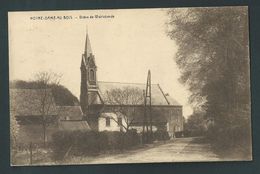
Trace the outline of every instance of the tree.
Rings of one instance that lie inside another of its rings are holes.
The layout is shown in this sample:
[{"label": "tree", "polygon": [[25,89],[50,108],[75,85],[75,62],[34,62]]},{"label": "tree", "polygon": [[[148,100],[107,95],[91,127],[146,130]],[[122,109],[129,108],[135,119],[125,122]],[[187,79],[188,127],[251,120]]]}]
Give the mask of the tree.
[{"label": "tree", "polygon": [[[17,151],[17,139],[19,135],[19,124],[18,124],[16,119],[14,113],[13,114],[14,111],[10,109],[10,140],[11,148],[10,146],[11,152],[11,160],[14,164],[15,162],[15,158]],[[14,107],[9,107],[12,108]]]},{"label": "tree", "polygon": [[[126,124],[127,125],[122,124],[122,127],[128,132],[135,118],[134,117],[136,113],[136,109],[137,105],[140,105],[144,101],[143,92],[140,88],[124,87],[123,89],[119,88],[113,89],[106,91],[106,95],[105,102],[109,104],[109,105],[113,105],[112,110],[113,112],[122,117]],[[114,121],[118,123],[117,119],[111,117]]]},{"label": "tree", "polygon": [[[36,74],[35,73],[33,80],[29,81],[19,80],[11,81],[9,84],[10,89],[36,89],[41,90],[42,93],[40,93],[39,97],[41,107],[41,122],[43,129],[43,134],[44,144],[46,141],[46,133],[47,127],[55,122],[57,118],[46,116],[50,113],[50,109],[51,105],[55,103],[56,105],[63,106],[68,106],[79,105],[79,102],[77,98],[65,87],[59,83],[61,76],[52,72],[40,72]],[[30,100],[31,96],[27,96],[28,100]],[[11,110],[15,110],[14,104]],[[11,101],[17,100],[13,98]],[[53,96],[54,98],[51,97]],[[44,110],[42,109],[45,108]]]},{"label": "tree", "polygon": [[204,113],[198,112],[194,112],[193,114],[188,117],[184,125],[184,129],[186,133],[187,132],[190,136],[203,136],[205,132],[206,128],[206,121],[204,117]]},{"label": "tree", "polygon": [[[213,118],[218,131],[217,133],[226,132],[222,130],[236,131],[240,129],[244,131],[246,136],[250,138],[250,101],[249,54],[248,31],[248,15],[246,7],[224,7],[220,8],[194,8],[174,9],[169,11],[168,36],[174,40],[178,46],[178,50],[175,59],[177,64],[181,71],[180,81],[188,87],[192,94],[189,100],[196,109],[203,110],[208,118]],[[228,136],[229,135],[223,135],[219,137]]]},{"label": "tree", "polygon": [[[176,57],[176,62],[182,73],[180,81],[188,86],[192,94],[190,98],[190,102],[197,106],[211,111],[211,113],[221,110],[229,110],[239,103],[244,104],[250,103],[249,76],[248,37],[247,10],[243,7],[227,7],[223,8],[200,8],[176,9],[169,11],[170,19],[169,24],[170,28],[168,35],[175,40],[179,47]],[[210,107],[214,105],[214,109]]]},{"label": "tree", "polygon": [[39,88],[43,90],[40,96],[40,111],[41,115],[40,122],[42,126],[43,132],[44,147],[46,145],[47,137],[46,135],[47,127],[54,122],[57,118],[50,117],[49,114],[51,108],[55,102],[53,97],[51,96],[50,95],[50,87],[59,85],[59,84],[61,77],[62,76],[55,73],[49,72],[40,72],[36,74],[35,75],[35,81],[39,86]]},{"label": "tree", "polygon": [[12,111],[10,113],[10,128],[11,142],[11,146],[13,149],[16,145],[16,141],[18,136],[19,130],[19,124],[18,124],[16,119]]},{"label": "tree", "polygon": [[15,163],[16,156],[17,152],[17,140],[19,136],[19,125],[15,116],[17,111],[17,108],[15,103],[16,95],[14,95],[10,94],[10,144],[11,162],[14,163]]}]

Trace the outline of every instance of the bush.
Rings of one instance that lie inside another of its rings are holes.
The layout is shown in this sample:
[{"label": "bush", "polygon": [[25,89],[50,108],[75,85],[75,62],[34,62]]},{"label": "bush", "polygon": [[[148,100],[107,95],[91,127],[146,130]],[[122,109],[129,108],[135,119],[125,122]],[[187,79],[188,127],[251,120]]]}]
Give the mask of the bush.
[{"label": "bush", "polygon": [[136,130],[129,130],[128,133],[127,131],[123,137],[123,146],[126,148],[130,148],[136,146],[140,144],[140,138]]},{"label": "bush", "polygon": [[184,136],[184,132],[182,131],[178,131],[180,132],[175,132],[175,136],[176,138],[180,138]]},{"label": "bush", "polygon": [[154,140],[163,141],[171,139],[170,138],[170,137],[167,131],[162,130],[158,130],[156,131],[155,131],[153,136],[154,138]]},{"label": "bush", "polygon": [[76,156],[80,156],[95,155],[105,151],[109,151],[129,149],[130,148],[139,145],[139,137],[136,131],[130,131],[125,133],[123,132],[110,132],[106,131],[102,132],[90,131],[60,131],[53,134],[53,146],[52,146],[54,154],[53,157],[56,160],[61,160],[68,154]]},{"label": "bush", "polygon": [[151,132],[145,132],[141,134],[143,143],[146,144],[153,143],[154,139],[155,141],[155,137],[154,132],[152,135]]},{"label": "bush", "polygon": [[219,126],[215,126],[208,130],[207,134],[206,135],[206,139],[210,142],[212,146],[214,151],[220,156],[227,157],[234,156],[235,158],[246,159],[250,159],[251,157],[252,150],[251,133],[251,129],[249,125],[250,124],[242,123],[238,126],[231,126],[223,128],[224,127]]},{"label": "bush", "polygon": [[74,140],[75,142],[74,137],[70,132],[66,131],[60,131],[55,133],[54,133],[52,137],[53,139],[53,144],[52,148],[54,153],[53,152],[53,157],[56,161],[57,160],[63,159],[63,158],[70,148],[71,147],[72,147]]},{"label": "bush", "polygon": [[[206,132],[204,131],[194,131],[186,130],[182,132],[181,132],[184,137],[198,137],[205,136]],[[178,137],[177,133],[176,136],[177,137]]]}]

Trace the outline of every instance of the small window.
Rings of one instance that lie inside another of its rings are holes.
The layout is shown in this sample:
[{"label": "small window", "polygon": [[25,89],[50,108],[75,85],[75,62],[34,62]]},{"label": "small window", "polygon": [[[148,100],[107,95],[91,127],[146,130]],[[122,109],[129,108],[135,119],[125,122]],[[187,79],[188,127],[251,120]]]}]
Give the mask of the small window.
[{"label": "small window", "polygon": [[107,117],[106,120],[106,126],[109,127],[110,125],[110,118]]},{"label": "small window", "polygon": [[90,75],[89,73],[90,79],[90,81],[95,81],[95,73],[93,69],[90,69]]},{"label": "small window", "polygon": [[118,120],[118,126],[122,126],[122,118],[119,117]]}]

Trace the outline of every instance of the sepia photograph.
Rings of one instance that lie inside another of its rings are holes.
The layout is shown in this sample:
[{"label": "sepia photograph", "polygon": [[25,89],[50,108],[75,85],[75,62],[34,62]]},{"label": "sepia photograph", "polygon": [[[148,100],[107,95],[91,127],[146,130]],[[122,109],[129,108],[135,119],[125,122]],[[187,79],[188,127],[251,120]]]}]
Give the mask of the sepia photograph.
[{"label": "sepia photograph", "polygon": [[9,68],[10,150],[11,166],[76,165],[101,164],[140,163],[210,162],[223,161],[252,161],[251,108],[248,6],[227,6],[223,7],[155,8],[138,9],[39,11],[18,11],[8,12]]}]

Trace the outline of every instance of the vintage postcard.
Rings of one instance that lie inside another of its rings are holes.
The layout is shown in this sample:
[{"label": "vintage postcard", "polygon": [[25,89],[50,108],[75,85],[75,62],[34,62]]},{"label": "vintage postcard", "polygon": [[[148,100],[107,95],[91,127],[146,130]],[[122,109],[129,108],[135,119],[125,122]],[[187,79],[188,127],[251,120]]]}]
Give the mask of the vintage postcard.
[{"label": "vintage postcard", "polygon": [[12,166],[33,165],[94,164],[123,163],[193,162],[226,161],[252,161],[251,116],[249,44],[248,21],[248,8],[244,6],[235,7],[195,8],[132,9],[98,10],[46,11],[8,12],[9,37],[10,117],[10,153]]}]

